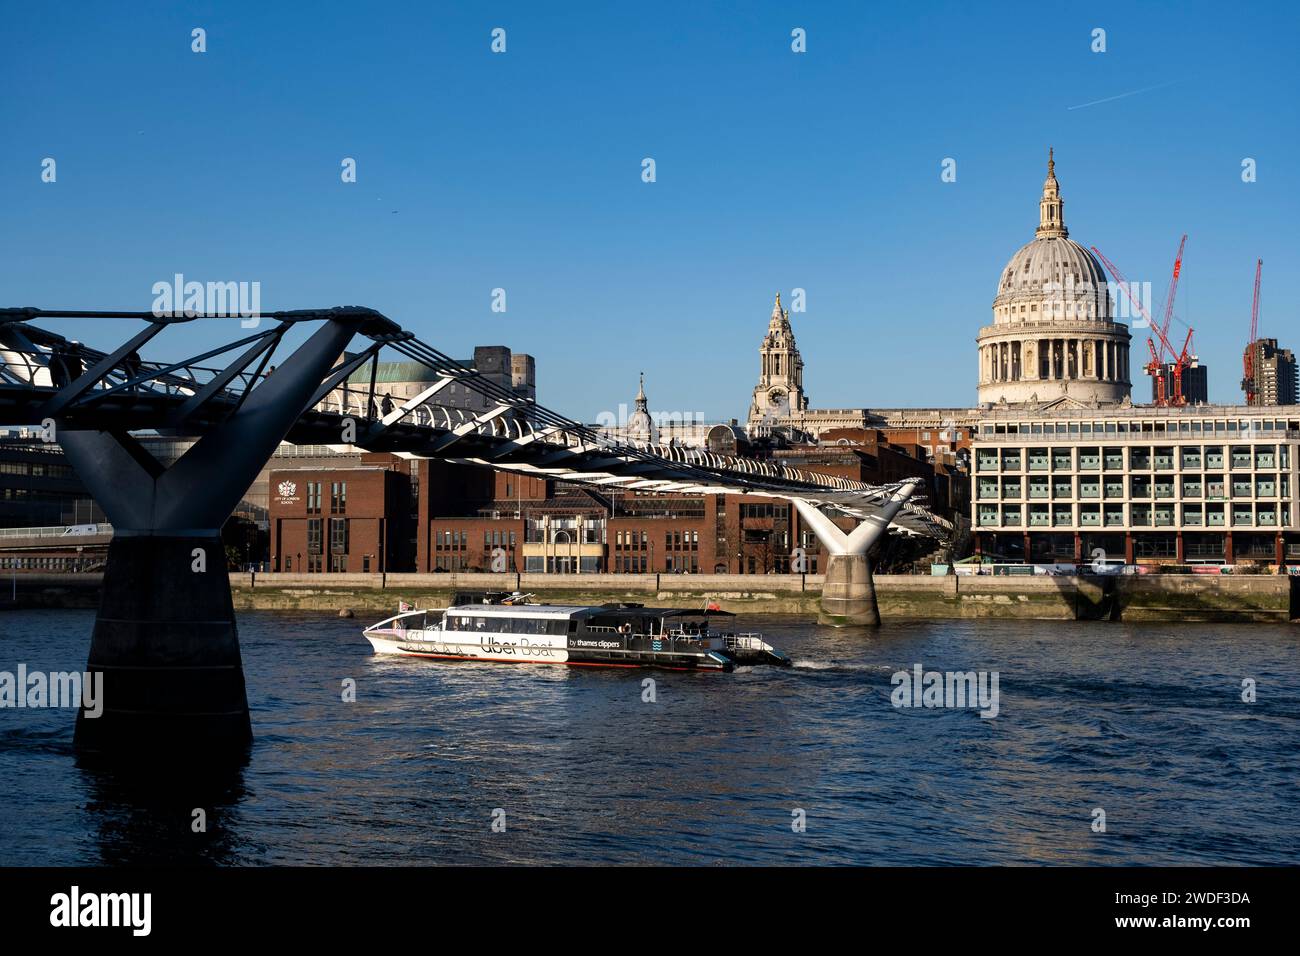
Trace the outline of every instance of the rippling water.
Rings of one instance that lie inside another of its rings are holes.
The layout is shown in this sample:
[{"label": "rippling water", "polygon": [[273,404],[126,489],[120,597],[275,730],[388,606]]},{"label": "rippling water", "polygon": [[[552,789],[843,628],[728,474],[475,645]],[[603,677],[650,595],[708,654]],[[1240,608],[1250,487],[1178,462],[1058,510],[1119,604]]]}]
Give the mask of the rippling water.
[{"label": "rippling water", "polygon": [[[231,864],[608,863],[1150,864],[1300,862],[1300,677],[1296,628],[1284,625],[1135,625],[1057,622],[890,623],[878,631],[837,631],[786,618],[751,619],[798,662],[793,669],[757,668],[724,675],[440,663],[374,658],[354,622],[321,615],[253,612],[239,618],[256,742],[248,767],[216,790],[140,791],[73,761],[73,711],[0,710],[0,862],[7,865],[192,862]],[[43,611],[0,613],[0,669],[80,670],[85,664],[92,613]],[[918,663],[935,670],[998,670],[1001,713],[989,721],[973,710],[899,710],[890,705],[891,673]],[[1258,684],[1258,702],[1241,702],[1241,682],[1249,676]],[[191,833],[193,808],[206,808],[208,833]],[[357,681],[357,703],[341,702],[342,680]],[[657,702],[642,702],[642,679],[656,679]],[[1106,811],[1106,834],[1091,832],[1094,807]],[[793,810],[806,811],[806,833],[791,831]],[[505,809],[506,832],[490,830],[495,808]]]}]

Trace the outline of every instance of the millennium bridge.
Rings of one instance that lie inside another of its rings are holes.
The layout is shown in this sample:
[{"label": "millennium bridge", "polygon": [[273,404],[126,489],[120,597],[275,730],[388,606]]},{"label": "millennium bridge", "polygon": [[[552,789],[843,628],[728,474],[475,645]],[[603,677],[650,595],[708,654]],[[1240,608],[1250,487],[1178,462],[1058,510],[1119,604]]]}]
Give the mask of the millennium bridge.
[{"label": "millennium bridge", "polygon": [[[835,624],[879,624],[871,557],[887,531],[947,541],[953,527],[914,500],[921,479],[873,485],[759,460],[674,446],[618,441],[517,394],[439,351],[379,312],[362,306],[261,313],[246,336],[174,362],[145,361],[140,350],[175,325],[172,338],[187,338],[195,321],[234,323],[233,316],[0,308],[0,425],[38,427],[44,440],[55,441],[114,526],[87,670],[104,673],[113,690],[99,719],[77,716],[76,745],[82,753],[153,755],[244,751],[253,736],[220,529],[281,441],[438,459],[604,487],[702,494],[744,494],[789,499],[829,553],[822,599],[823,619]],[[398,405],[376,406],[375,373],[383,349],[415,361],[436,373],[427,388]],[[86,320],[98,331],[121,322],[134,334],[107,353],[41,327],[51,320]],[[196,439],[182,457],[164,467],[132,433],[149,433]],[[487,410],[476,414],[430,402],[453,382],[484,396]],[[288,334],[300,328],[311,331],[305,341],[272,365]],[[370,367],[369,389],[348,389],[349,378]],[[827,511],[859,521],[847,534],[833,522]]]}]

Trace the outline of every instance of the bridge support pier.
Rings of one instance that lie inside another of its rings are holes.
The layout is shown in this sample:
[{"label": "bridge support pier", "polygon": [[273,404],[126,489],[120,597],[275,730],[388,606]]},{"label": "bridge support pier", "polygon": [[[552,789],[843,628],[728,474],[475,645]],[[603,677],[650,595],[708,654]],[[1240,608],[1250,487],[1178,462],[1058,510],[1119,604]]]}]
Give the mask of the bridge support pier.
[{"label": "bridge support pier", "polygon": [[792,499],[802,519],[811,528],[830,555],[824,579],[819,622],[834,626],[877,625],[881,622],[873,579],[872,551],[898,512],[920,485],[912,480],[899,486],[881,508],[880,512],[866,519],[850,533],[846,534],[812,503],[799,498]]},{"label": "bridge support pier", "polygon": [[[222,755],[239,758],[251,742],[252,732],[233,606],[220,532],[186,536],[116,535],[110,544],[101,607],[94,627],[87,672],[103,675],[103,712],[95,718],[82,709],[78,715],[74,745],[82,752],[108,752],[154,759],[163,754],[182,761],[187,754],[203,760]],[[193,571],[200,560],[207,571]]]},{"label": "bridge support pier", "polygon": [[820,623],[836,626],[868,625],[875,626],[881,623],[873,577],[873,569],[870,557],[865,554],[833,554],[826,569],[821,601]]},{"label": "bridge support pier", "polygon": [[292,356],[248,392],[240,407],[223,422],[204,431],[201,438],[168,468],[128,433],[84,430],[58,425],[58,439],[75,470],[115,525],[87,667],[91,675],[102,674],[102,711],[97,716],[81,707],[74,742],[82,755],[105,756],[116,764],[200,765],[243,760],[253,737],[221,529],[257,474],[303,411],[364,319],[350,316],[327,320]]}]

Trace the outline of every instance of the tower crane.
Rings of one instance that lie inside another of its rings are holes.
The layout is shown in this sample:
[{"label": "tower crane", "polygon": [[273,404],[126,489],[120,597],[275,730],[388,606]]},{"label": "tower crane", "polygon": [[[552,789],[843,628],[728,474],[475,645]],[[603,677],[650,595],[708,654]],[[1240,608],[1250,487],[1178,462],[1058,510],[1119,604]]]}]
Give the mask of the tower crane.
[{"label": "tower crane", "polygon": [[[1134,294],[1129,283],[1114,264],[1093,245],[1092,251],[1101,261],[1155,334],[1159,337],[1161,348],[1157,349],[1155,342],[1149,335],[1148,341],[1150,360],[1144,368],[1145,373],[1156,377],[1156,406],[1182,406],[1187,403],[1182,390],[1182,373],[1192,363],[1189,350],[1194,330],[1189,327],[1181,352],[1175,350],[1168,338],[1164,327],[1152,319],[1139,297]],[[1166,323],[1172,317],[1173,293],[1176,289],[1177,274],[1180,270],[1182,244],[1175,266],[1175,275],[1166,305]],[[1166,349],[1171,359],[1172,373],[1168,395],[1161,373]]]},{"label": "tower crane", "polygon": [[1243,357],[1243,379],[1241,384],[1246,396],[1246,405],[1252,405],[1256,396],[1256,386],[1254,372],[1254,361],[1255,345],[1258,335],[1258,315],[1262,266],[1262,259],[1258,259],[1254,285],[1254,290],[1251,317],[1250,336]]},{"label": "tower crane", "polygon": [[1165,299],[1165,307],[1162,322],[1162,345],[1169,332],[1180,275],[1184,249],[1188,236],[1183,234],[1176,257],[1170,282]]}]

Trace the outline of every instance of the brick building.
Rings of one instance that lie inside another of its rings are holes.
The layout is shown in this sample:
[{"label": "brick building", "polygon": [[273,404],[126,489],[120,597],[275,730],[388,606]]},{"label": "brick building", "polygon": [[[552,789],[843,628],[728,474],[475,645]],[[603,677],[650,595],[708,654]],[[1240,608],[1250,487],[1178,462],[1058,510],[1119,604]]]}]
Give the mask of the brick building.
[{"label": "brick building", "polygon": [[365,456],[378,460],[349,468],[304,467],[273,470],[270,476],[270,562],[272,571],[323,573],[408,571],[412,563],[411,476],[400,467],[407,463],[392,456]]}]

